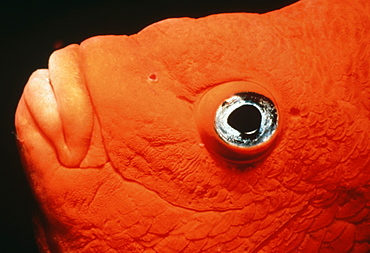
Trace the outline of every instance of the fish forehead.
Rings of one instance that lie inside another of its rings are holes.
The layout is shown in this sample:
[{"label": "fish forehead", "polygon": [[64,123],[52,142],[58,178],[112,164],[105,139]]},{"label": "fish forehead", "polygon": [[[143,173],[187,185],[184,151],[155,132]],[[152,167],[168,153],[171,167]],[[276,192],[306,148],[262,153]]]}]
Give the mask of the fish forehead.
[{"label": "fish forehead", "polygon": [[[368,34],[362,27],[366,27],[364,12],[355,5],[353,8],[359,15],[346,14],[346,4],[337,3],[334,8],[331,1],[311,1],[314,3],[297,3],[301,8],[288,7],[278,11],[262,15],[242,13],[221,14],[199,19],[182,18],[165,20],[152,25],[135,35],[129,36],[107,36],[90,39],[82,43],[82,48],[86,56],[86,62],[89,66],[86,70],[92,92],[94,87],[108,87],[112,90],[121,91],[125,86],[146,87],[150,75],[156,74],[156,78],[168,81],[154,87],[156,91],[162,88],[172,91],[177,96],[193,101],[198,94],[211,87],[227,81],[250,79],[261,82],[267,87],[283,93],[287,90],[299,93],[309,89],[322,94],[339,78],[353,70],[354,59],[364,55],[361,49],[365,47]],[[336,83],[336,86],[345,86],[345,83]],[[321,8],[316,8],[319,2]]]},{"label": "fish forehead", "polygon": [[[214,15],[199,19],[182,18],[166,20],[153,25],[132,36],[107,36],[92,38],[82,43],[81,48],[86,83],[102,128],[102,134],[112,163],[122,176],[138,181],[172,202],[199,210],[239,208],[252,198],[252,192],[274,185],[308,191],[316,184],[337,183],[341,181],[340,173],[346,177],[360,172],[366,165],[366,159],[361,158],[362,148],[353,144],[357,138],[365,138],[363,131],[369,124],[367,119],[369,103],[363,95],[368,88],[366,69],[358,59],[368,55],[368,50],[364,48],[369,39],[363,25],[370,22],[362,14],[354,16],[340,3],[334,7],[327,1],[314,1],[297,8],[288,8],[263,15],[241,13]],[[251,80],[261,84],[277,97],[283,129],[279,144],[264,162],[242,172],[235,166],[215,160],[203,147],[196,125],[195,114],[198,102],[207,91],[226,82],[239,80]],[[288,177],[272,178],[263,178],[266,174],[279,174],[304,179],[299,182]],[[226,188],[226,197],[217,203],[217,192]],[[205,188],[197,193],[193,178],[198,178],[198,185]],[[224,181],[237,176],[239,182],[235,185]],[[346,133],[362,132],[358,135],[352,134],[345,138]],[[205,201],[204,196],[214,195]],[[261,186],[255,187],[257,180]],[[185,199],[193,200],[185,204]],[[353,75],[354,71],[363,74]]]}]

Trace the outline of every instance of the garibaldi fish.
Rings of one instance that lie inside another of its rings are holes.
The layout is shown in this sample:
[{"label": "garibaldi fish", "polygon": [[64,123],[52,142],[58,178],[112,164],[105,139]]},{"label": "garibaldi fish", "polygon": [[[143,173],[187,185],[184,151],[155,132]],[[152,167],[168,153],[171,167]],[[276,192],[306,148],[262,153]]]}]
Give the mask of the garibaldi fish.
[{"label": "garibaldi fish", "polygon": [[264,14],[241,13],[217,14],[198,19],[186,18],[167,19],[154,24],[131,36],[98,36],[56,51],[51,55],[48,68],[35,71],[25,87],[16,112],[16,132],[22,161],[38,206],[35,224],[38,244],[42,252],[330,252],[370,252],[370,85],[369,81],[370,35],[370,2],[366,0],[303,0],[290,6]]}]

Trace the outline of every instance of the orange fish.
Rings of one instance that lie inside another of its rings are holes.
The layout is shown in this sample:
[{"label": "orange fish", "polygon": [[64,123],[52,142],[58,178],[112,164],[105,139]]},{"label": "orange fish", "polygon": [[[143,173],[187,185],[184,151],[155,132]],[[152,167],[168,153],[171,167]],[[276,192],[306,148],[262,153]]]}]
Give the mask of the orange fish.
[{"label": "orange fish", "polygon": [[185,18],[169,19],[154,24],[132,36],[99,36],[88,39],[79,45],[71,45],[52,53],[48,69],[37,70],[26,85],[16,113],[16,128],[20,151],[29,180],[39,207],[35,222],[39,248],[44,252],[370,252],[370,85],[369,81],[370,35],[370,2],[366,0],[305,0],[282,9],[261,15],[244,13],[219,14],[197,19]]}]

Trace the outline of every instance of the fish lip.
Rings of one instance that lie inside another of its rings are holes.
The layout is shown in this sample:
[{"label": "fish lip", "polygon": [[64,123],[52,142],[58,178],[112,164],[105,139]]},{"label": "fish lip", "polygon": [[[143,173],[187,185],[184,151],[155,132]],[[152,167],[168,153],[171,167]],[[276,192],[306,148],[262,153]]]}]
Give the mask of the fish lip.
[{"label": "fish lip", "polygon": [[78,45],[72,45],[63,49],[55,51],[50,57],[49,62],[49,69],[41,69],[34,72],[31,76],[24,90],[23,96],[28,109],[39,129],[49,141],[55,149],[59,160],[61,164],[67,167],[78,167],[81,163],[86,155],[89,148],[93,129],[94,112],[84,79],[81,61],[80,49]]},{"label": "fish lip", "polygon": [[52,129],[56,132],[62,131],[61,125],[61,121],[58,109],[58,105],[56,99],[55,92],[51,84],[49,76],[49,69],[39,69],[32,74],[24,89],[22,97],[24,100],[28,110],[34,120],[35,123],[41,132],[45,134],[48,139],[50,134],[48,130]]}]

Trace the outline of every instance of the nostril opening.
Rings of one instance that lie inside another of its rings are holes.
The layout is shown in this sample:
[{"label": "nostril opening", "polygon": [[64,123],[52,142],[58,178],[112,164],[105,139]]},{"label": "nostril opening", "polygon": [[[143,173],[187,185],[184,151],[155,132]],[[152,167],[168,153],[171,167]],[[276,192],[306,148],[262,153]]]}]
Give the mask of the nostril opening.
[{"label": "nostril opening", "polygon": [[234,110],[228,117],[227,122],[231,127],[240,132],[243,137],[253,138],[253,136],[257,135],[259,128],[260,128],[262,116],[260,112],[255,106],[251,105],[243,105]]},{"label": "nostril opening", "polygon": [[157,75],[155,73],[151,73],[153,74],[150,74],[148,78],[150,82],[151,81],[154,82],[158,81]]}]

